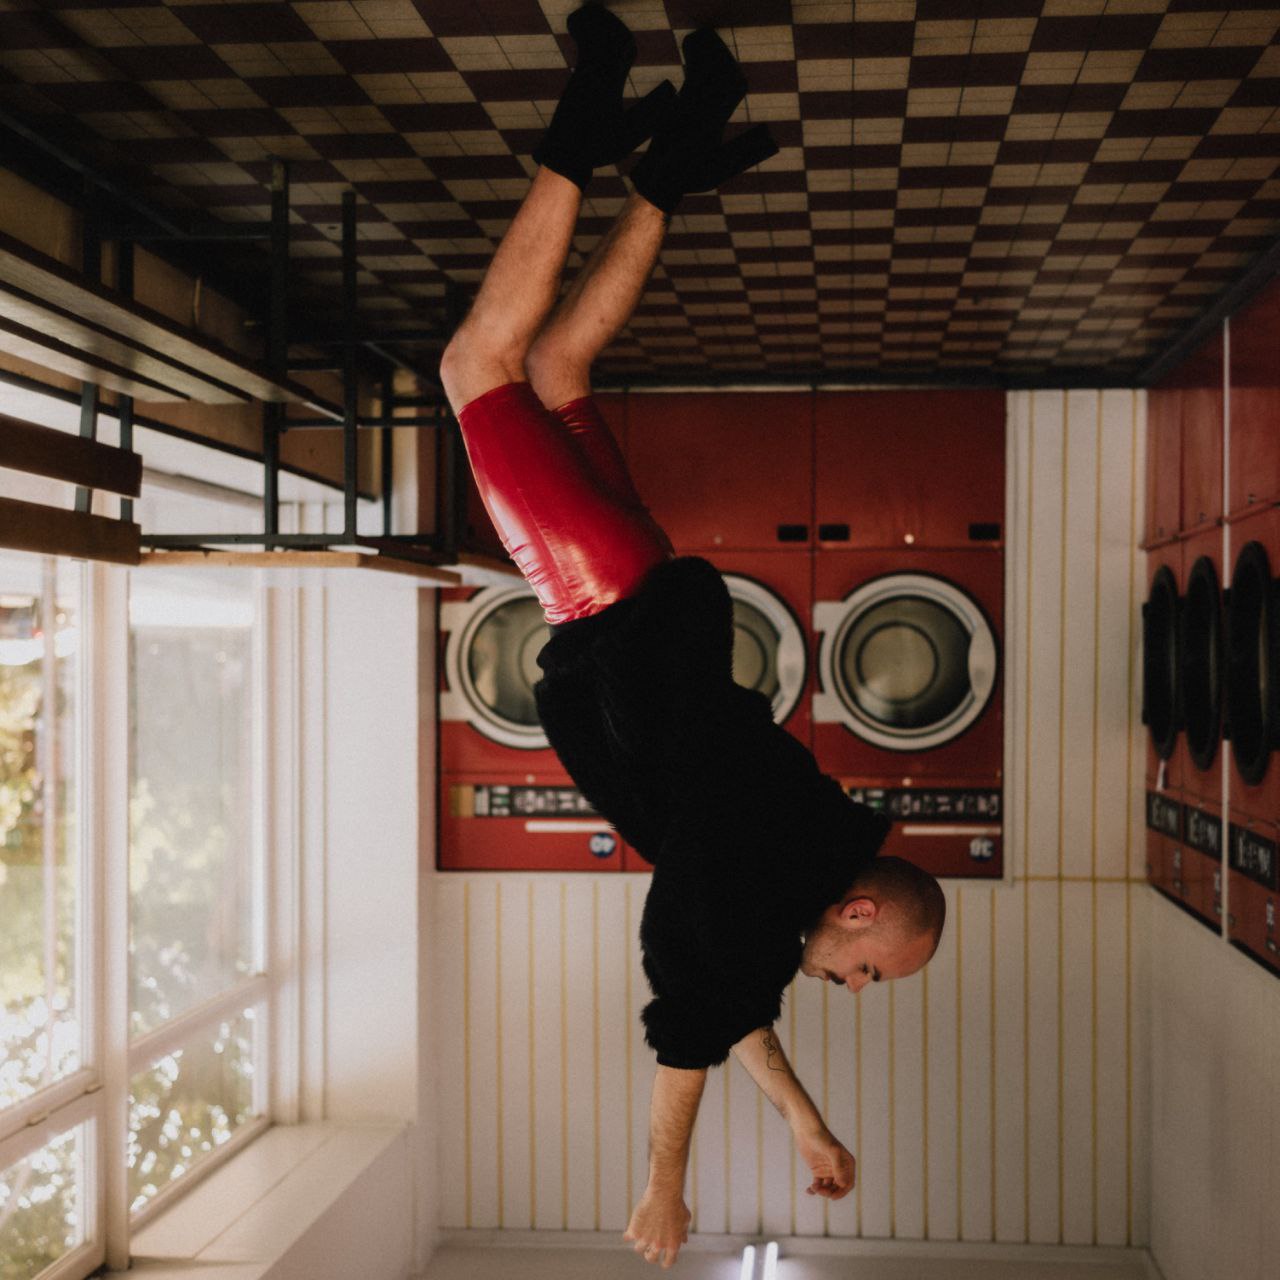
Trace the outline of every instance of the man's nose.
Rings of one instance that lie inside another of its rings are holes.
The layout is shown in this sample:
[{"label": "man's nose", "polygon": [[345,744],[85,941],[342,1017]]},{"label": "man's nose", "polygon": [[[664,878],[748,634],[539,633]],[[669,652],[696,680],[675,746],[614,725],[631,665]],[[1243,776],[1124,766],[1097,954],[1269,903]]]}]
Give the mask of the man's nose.
[{"label": "man's nose", "polygon": [[850,976],[846,981],[847,988],[853,993],[858,993],[866,984],[868,975],[857,973]]}]

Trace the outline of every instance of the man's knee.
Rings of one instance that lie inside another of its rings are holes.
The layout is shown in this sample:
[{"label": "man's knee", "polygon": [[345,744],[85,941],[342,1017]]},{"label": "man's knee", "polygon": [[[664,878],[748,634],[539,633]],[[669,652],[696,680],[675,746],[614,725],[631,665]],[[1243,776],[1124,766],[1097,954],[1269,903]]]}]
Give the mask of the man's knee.
[{"label": "man's knee", "polygon": [[592,361],[588,354],[544,331],[535,341],[525,357],[525,364],[529,378],[543,402],[550,408],[590,392],[590,372]]},{"label": "man's knee", "polygon": [[510,342],[495,341],[468,321],[464,321],[445,348],[440,361],[440,374],[445,392],[455,413],[472,400],[497,386],[525,379],[524,352]]}]

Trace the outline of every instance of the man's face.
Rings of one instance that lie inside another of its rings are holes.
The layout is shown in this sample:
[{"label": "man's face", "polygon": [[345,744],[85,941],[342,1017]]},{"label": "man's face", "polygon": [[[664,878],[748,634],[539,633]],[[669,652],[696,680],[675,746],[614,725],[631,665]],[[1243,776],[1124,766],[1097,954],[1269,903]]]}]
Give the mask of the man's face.
[{"label": "man's face", "polygon": [[909,976],[921,969],[933,954],[933,939],[927,934],[911,934],[903,925],[892,903],[863,896],[828,908],[806,939],[800,971],[807,976],[837,983],[856,993],[869,983]]}]

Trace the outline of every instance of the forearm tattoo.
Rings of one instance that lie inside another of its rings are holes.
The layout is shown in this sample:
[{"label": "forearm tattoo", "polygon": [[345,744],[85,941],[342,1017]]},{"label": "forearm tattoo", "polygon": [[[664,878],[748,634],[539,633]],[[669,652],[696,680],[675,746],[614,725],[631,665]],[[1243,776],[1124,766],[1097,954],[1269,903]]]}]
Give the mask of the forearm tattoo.
[{"label": "forearm tattoo", "polygon": [[785,1073],[787,1068],[782,1051],[771,1029],[767,1029],[762,1032],[762,1043],[766,1049],[768,1069]]}]

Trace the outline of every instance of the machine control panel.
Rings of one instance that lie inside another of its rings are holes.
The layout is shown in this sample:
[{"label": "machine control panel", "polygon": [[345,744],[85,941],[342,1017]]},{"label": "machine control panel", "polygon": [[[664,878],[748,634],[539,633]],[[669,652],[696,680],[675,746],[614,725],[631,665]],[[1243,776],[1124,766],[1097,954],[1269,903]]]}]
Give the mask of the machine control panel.
[{"label": "machine control panel", "polygon": [[1183,806],[1178,802],[1159,792],[1148,791],[1146,797],[1146,822],[1149,829],[1175,840],[1182,840],[1182,818]]},{"label": "machine control panel", "polygon": [[1190,847],[1214,859],[1220,860],[1222,855],[1222,821],[1220,817],[1188,804],[1184,809],[1185,823],[1185,843]]},{"label": "machine control panel", "polygon": [[897,820],[909,819],[918,822],[945,822],[957,820],[1000,820],[1003,794],[997,789],[969,788],[876,788],[848,787],[847,793],[851,799]]},{"label": "machine control panel", "polygon": [[531,817],[578,817],[591,818],[600,816],[578,789],[570,786],[545,786],[497,784],[464,785],[451,788],[451,806],[456,817],[498,818]]},{"label": "machine control panel", "polygon": [[1280,889],[1280,882],[1277,878],[1277,843],[1246,828],[1231,824],[1229,864],[1231,869],[1272,890]]}]

